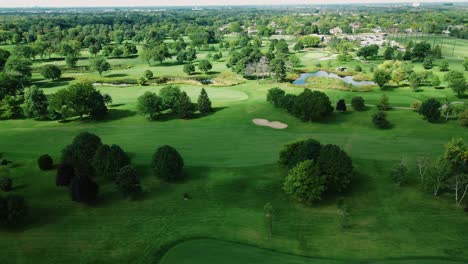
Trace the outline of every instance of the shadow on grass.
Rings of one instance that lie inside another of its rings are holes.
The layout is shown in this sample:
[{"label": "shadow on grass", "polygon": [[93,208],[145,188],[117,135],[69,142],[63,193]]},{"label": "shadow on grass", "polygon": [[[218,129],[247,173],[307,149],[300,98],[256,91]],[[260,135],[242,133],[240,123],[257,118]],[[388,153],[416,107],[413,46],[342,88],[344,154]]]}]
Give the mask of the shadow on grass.
[{"label": "shadow on grass", "polygon": [[43,81],[32,83],[35,85],[39,88],[40,88],[44,89],[57,87],[62,86],[66,86],[70,84],[70,82],[74,80],[74,78],[61,78],[60,80],[54,81]]},{"label": "shadow on grass", "polygon": [[[153,121],[168,121],[176,119],[180,119],[177,115],[177,114],[171,111],[160,114],[156,119],[152,120]],[[215,107],[211,113],[202,114],[202,113],[197,112],[193,114],[192,114],[191,118],[185,119],[187,120],[191,120],[201,118],[212,115],[227,108],[228,107]]]},{"label": "shadow on grass", "polygon": [[111,74],[104,76],[107,78],[111,78],[126,77],[130,75],[123,73],[117,73],[115,74]]}]

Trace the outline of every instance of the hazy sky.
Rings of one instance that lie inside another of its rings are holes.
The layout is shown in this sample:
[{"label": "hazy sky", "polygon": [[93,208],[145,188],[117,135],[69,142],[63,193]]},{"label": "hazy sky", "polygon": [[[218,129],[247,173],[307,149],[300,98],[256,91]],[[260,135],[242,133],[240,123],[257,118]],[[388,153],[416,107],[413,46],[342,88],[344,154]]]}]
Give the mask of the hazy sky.
[{"label": "hazy sky", "polygon": [[[265,5],[272,4],[314,4],[347,3],[358,3],[401,2],[412,2],[414,1],[400,0],[322,0],[0,0],[0,7],[31,7],[35,6],[48,7],[73,7],[96,6],[174,6],[178,5],[191,6],[216,5],[254,5],[261,4]],[[462,2],[467,0],[419,0],[418,2]]]}]

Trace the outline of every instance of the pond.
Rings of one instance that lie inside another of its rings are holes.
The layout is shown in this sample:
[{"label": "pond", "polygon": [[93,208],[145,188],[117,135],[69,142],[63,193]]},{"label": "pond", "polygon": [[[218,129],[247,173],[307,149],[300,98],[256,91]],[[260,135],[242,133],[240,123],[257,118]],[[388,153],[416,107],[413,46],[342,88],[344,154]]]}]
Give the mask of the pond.
[{"label": "pond", "polygon": [[307,84],[307,78],[312,77],[324,77],[340,79],[346,83],[357,86],[364,85],[374,85],[376,84],[372,81],[357,81],[353,80],[353,77],[351,76],[342,77],[334,73],[329,73],[325,71],[321,70],[316,72],[310,73],[305,73],[301,74],[299,78],[294,81],[293,84],[298,85],[303,85]]}]

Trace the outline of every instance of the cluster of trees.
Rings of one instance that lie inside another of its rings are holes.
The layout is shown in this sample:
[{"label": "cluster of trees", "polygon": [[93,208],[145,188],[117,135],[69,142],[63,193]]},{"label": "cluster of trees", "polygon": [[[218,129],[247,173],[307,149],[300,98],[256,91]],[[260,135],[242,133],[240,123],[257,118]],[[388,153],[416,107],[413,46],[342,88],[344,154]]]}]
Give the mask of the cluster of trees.
[{"label": "cluster of trees", "polygon": [[351,158],[339,146],[333,145],[323,145],[312,139],[292,143],[284,147],[280,154],[279,164],[289,170],[288,174],[283,184],[283,190],[290,195],[296,200],[308,204],[312,204],[322,199],[325,194],[332,194],[341,193],[349,187],[353,176],[353,166]]},{"label": "cluster of trees", "polygon": [[[321,121],[331,114],[333,110],[330,100],[325,93],[318,91],[312,91],[309,89],[304,89],[304,91],[298,95],[286,94],[281,88],[271,88],[267,94],[267,101],[272,103],[276,107],[287,109],[288,112],[304,121]],[[339,111],[343,111],[340,107]]]},{"label": "cluster of trees", "polygon": [[146,92],[137,99],[137,107],[139,112],[143,115],[147,116],[152,120],[156,119],[164,112],[169,111],[175,114],[182,119],[187,119],[192,117],[197,109],[202,114],[207,114],[213,111],[211,102],[205,89],[203,87],[198,98],[197,104],[192,103],[190,98],[186,92],[180,90],[179,86],[170,85],[162,88],[158,94],[151,92]]},{"label": "cluster of trees", "polygon": [[[116,58],[125,57],[129,57],[138,54],[138,50],[135,44],[130,42],[126,42],[120,45],[115,45],[109,44],[103,47],[102,50],[102,55],[106,57],[118,57]],[[89,47],[89,49],[88,49],[90,53],[96,56],[101,50],[101,45],[98,43]]]},{"label": "cluster of trees", "polygon": [[8,228],[13,228],[18,226],[23,223],[28,213],[28,207],[25,200],[21,195],[10,193],[13,189],[13,182],[10,176],[10,171],[8,165],[11,162],[5,159],[0,162],[0,191],[8,194],[4,196],[0,194],[0,226]]},{"label": "cluster of trees", "polygon": [[141,193],[141,186],[136,171],[132,166],[129,156],[117,145],[108,145],[102,144],[101,139],[97,136],[88,132],[84,132],[77,135],[72,142],[72,143],[63,149],[61,159],[61,164],[57,166],[56,185],[68,187],[73,201],[82,203],[91,204],[96,202],[99,189],[99,185],[93,180],[97,177],[114,182],[118,190],[126,197],[135,197]]}]

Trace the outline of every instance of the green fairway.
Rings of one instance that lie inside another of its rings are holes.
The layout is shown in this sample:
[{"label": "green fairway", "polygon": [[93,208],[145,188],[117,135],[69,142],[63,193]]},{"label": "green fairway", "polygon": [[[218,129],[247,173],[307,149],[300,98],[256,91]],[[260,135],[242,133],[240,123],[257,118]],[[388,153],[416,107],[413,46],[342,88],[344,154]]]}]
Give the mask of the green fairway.
[{"label": "green fairway", "polygon": [[[160,261],[161,264],[187,264],[210,263],[223,263],[227,264],[244,263],[269,264],[333,264],[356,263],[363,263],[346,260],[332,260],[291,255],[246,245],[227,242],[217,240],[201,239],[197,239],[178,244],[169,250],[167,254]],[[446,259],[426,258],[413,258],[407,259],[402,258],[391,260],[371,260],[364,262],[371,264],[459,264],[467,262]],[[208,247],[210,252],[205,252]]]}]

